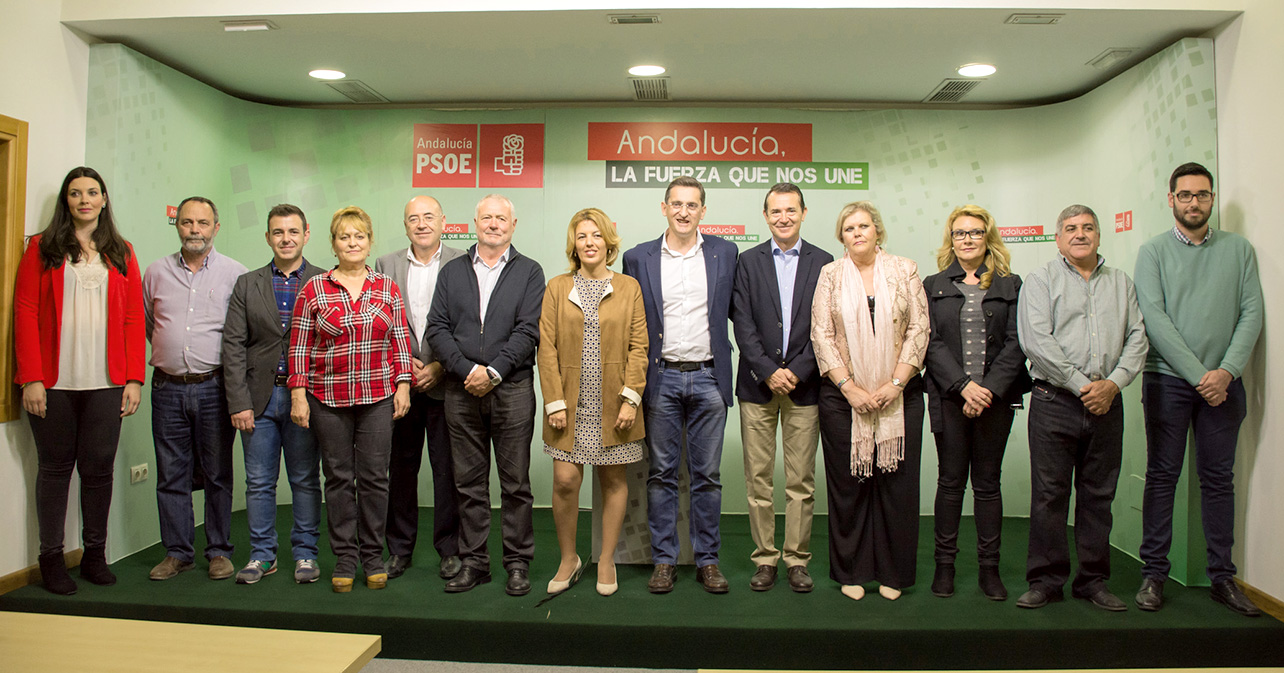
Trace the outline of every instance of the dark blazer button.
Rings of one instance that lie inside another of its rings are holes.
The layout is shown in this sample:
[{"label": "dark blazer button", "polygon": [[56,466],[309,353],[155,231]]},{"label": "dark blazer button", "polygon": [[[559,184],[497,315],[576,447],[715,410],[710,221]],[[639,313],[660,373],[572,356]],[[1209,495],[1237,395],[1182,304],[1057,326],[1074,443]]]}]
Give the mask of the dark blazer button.
[{"label": "dark blazer button", "polygon": [[986,310],[985,313],[987,317],[993,317],[993,315],[994,315],[992,310]]},{"label": "dark blazer button", "polygon": [[782,354],[780,349],[776,349],[775,353],[778,355]]}]

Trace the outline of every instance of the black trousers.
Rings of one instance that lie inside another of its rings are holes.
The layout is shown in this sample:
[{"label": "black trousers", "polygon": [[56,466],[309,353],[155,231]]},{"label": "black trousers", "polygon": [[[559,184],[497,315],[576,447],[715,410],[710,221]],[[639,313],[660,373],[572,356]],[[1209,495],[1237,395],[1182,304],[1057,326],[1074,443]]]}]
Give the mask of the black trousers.
[{"label": "black trousers", "polygon": [[46,414],[44,418],[28,415],[37,450],[36,505],[41,555],[61,554],[63,550],[70,481],[74,469],[80,474],[80,493],[84,548],[104,549],[106,543],[108,516],[113,490],[113,472],[121,425],[120,411],[122,387],[81,391],[47,390]]},{"label": "black trousers", "polygon": [[1031,587],[1039,585],[1058,594],[1070,577],[1070,561],[1067,537],[1068,509],[1072,487],[1076,498],[1074,536],[1079,568],[1072,585],[1072,594],[1081,597],[1090,596],[1103,586],[1110,576],[1110,550],[1109,537],[1112,526],[1112,506],[1121,466],[1124,422],[1122,399],[1117,395],[1106,415],[1097,416],[1087,411],[1075,393],[1051,385],[1044,381],[1036,381],[1032,391],[1029,419],[1029,442],[1031,454],[1031,507],[1027,579]]},{"label": "black trousers", "polygon": [[505,381],[482,398],[471,396],[458,381],[447,382],[445,405],[447,425],[450,433],[454,472],[460,507],[459,553],[464,564],[477,569],[489,570],[490,560],[487,544],[491,521],[489,482],[492,444],[501,490],[501,527],[503,542],[503,565],[505,569],[528,568],[534,552],[532,516],[533,499],[529,476],[531,445],[534,429],[536,403],[532,378],[519,381]]},{"label": "black trousers", "polygon": [[343,407],[330,407],[308,394],[311,416],[310,425],[317,438],[325,480],[324,489],[331,548],[337,558],[332,576],[353,578],[359,562],[367,576],[384,572],[382,556],[387,505],[388,482],[387,478],[393,407],[392,395],[376,403]]},{"label": "black trousers", "polygon": [[924,408],[921,376],[915,376],[908,381],[904,393],[905,444],[903,460],[894,472],[881,472],[876,466],[873,475],[862,480],[851,474],[851,408],[840,391],[829,380],[822,381],[818,404],[829,510],[829,550],[831,579],[843,585],[863,584],[871,581],[902,590],[915,584],[919,513],[919,479]]},{"label": "black trousers", "polygon": [[454,476],[449,434],[446,424],[444,402],[422,393],[412,393],[410,408],[406,416],[394,422],[389,468],[389,502],[386,526],[387,549],[390,555],[412,556],[416,544],[419,518],[418,486],[420,469],[423,461],[423,449],[426,437],[428,459],[432,471],[434,512],[433,533],[433,546],[442,558],[458,555],[459,508]]},{"label": "black trousers", "polygon": [[937,564],[953,564],[958,552],[957,541],[965,491],[970,476],[974,498],[974,517],[977,530],[977,553],[979,565],[997,566],[999,562],[1002,520],[1001,471],[1007,441],[1014,418],[1013,408],[999,401],[976,418],[967,418],[957,400],[942,400],[943,431],[934,433],[939,467],[934,509],[935,560]]}]

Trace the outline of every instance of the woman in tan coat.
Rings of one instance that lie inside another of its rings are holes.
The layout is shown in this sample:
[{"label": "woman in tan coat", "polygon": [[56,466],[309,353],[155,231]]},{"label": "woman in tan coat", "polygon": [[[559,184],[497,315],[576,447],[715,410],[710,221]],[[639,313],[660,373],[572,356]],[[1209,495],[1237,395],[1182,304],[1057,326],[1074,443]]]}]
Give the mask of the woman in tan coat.
[{"label": "woman in tan coat", "polygon": [[560,568],[547,587],[549,595],[565,591],[579,579],[584,567],[575,549],[579,494],[585,464],[593,465],[602,490],[602,549],[597,568],[597,591],[610,596],[618,587],[613,557],[621,531],[627,500],[626,465],[643,459],[644,422],[638,409],[645,384],[648,344],[644,309],[639,285],[632,277],[614,273],[608,267],[618,256],[620,239],[611,220],[599,209],[590,208],[576,212],[568,227],[567,254],[572,270],[549,281],[543,300],[538,365],[542,394],[545,401],[544,451],[554,459],[553,509],[561,556]]}]

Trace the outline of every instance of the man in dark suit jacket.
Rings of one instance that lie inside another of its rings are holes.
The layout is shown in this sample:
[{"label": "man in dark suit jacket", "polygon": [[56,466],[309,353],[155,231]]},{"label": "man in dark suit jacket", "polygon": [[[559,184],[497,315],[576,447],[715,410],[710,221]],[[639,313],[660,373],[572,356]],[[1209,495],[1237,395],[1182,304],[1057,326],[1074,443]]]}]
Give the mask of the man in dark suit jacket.
[{"label": "man in dark suit jacket", "polygon": [[440,243],[445,221],[441,204],[432,197],[421,195],[411,199],[405,207],[403,221],[410,246],[378,258],[374,269],[391,277],[400,290],[406,309],[404,313],[411,335],[411,351],[414,370],[410,409],[406,415],[394,423],[389,470],[389,500],[385,535],[389,556],[387,571],[390,579],[401,576],[411,564],[418,530],[418,478],[425,439],[433,477],[434,508],[433,545],[440,556],[439,577],[452,579],[461,569],[458,540],[459,516],[448,431],[445,422],[442,380],[444,371],[427,341],[427,320],[441,266],[465,253]]},{"label": "man in dark suit jacket", "polygon": [[318,451],[312,433],[291,422],[286,351],[290,341],[290,320],[297,294],[304,283],[324,270],[307,262],[301,254],[310,234],[305,215],[297,206],[282,204],[269,210],[266,239],[274,258],[269,264],[241,275],[235,283],[228,305],[222,344],[222,355],[225,389],[232,425],[241,432],[247,486],[246,509],[252,549],[249,563],[235,575],[237,583],[252,584],[277,570],[276,491],[282,452],[292,492],[293,527],[291,533],[296,583],[311,583],[321,574],[317,562],[321,498]]},{"label": "man in dark suit jacket", "polygon": [[445,370],[445,416],[450,438],[460,513],[459,552],[464,568],[444,586],[447,593],[464,592],[491,580],[487,541],[491,521],[489,487],[490,451],[493,444],[501,490],[503,563],[508,575],[506,593],[518,596],[530,593],[529,564],[533,556],[532,498],[529,470],[535,411],[533,375],[545,281],[538,262],[519,253],[510,243],[517,222],[512,202],[500,195],[488,195],[478,203],[475,220],[478,242],[465,255],[442,265],[428,320],[428,343]]},{"label": "man in dark suit jacket", "polygon": [[705,190],[695,178],[681,177],[670,183],[661,206],[669,227],[659,239],[638,245],[624,254],[623,271],[638,280],[642,290],[650,343],[646,390],[644,397],[647,438],[651,456],[648,479],[648,522],[655,568],[648,586],[652,593],[665,593],[672,590],[678,553],[678,464],[685,430],[691,488],[690,529],[698,580],[710,593],[726,593],[729,585],[718,567],[721,503],[720,467],[727,410],[732,404],[731,343],[727,332],[738,248],[716,236],[702,236],[697,228],[705,213]]},{"label": "man in dark suit jacket", "polygon": [[763,213],[772,238],[739,256],[733,293],[732,318],[740,355],[736,394],[741,403],[741,426],[750,527],[756,550],[750,555],[757,569],[749,585],[757,592],[773,588],[782,554],[775,546],[775,508],[773,500],[777,424],[782,425],[782,445],[786,482],[786,521],[783,552],[790,588],[797,592],[810,592],[814,585],[807,569],[814,506],[815,458],[819,434],[817,399],[820,377],[810,337],[812,300],[822,267],[833,260],[830,254],[801,239],[801,228],[807,212],[801,190],[791,182],[774,185],[765,197]]}]

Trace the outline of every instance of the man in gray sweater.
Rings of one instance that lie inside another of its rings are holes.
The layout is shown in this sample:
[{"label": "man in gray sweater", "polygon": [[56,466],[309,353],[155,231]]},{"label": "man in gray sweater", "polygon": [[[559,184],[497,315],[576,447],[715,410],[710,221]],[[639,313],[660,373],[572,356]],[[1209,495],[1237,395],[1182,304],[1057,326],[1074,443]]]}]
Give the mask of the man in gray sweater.
[{"label": "man in gray sweater", "polygon": [[1196,464],[1201,486],[1202,521],[1207,547],[1207,574],[1212,583],[1211,598],[1240,614],[1256,617],[1261,613],[1233,581],[1236,569],[1231,557],[1234,519],[1233,471],[1239,427],[1246,414],[1246,398],[1241,376],[1263,324],[1263,300],[1253,246],[1235,233],[1211,230],[1208,223],[1214,206],[1213,177],[1202,164],[1188,163],[1178,167],[1170,178],[1168,200],[1176,222],[1172,229],[1144,243],[1138,254],[1134,280],[1151,347],[1142,381],[1148,456],[1143,505],[1142,585],[1134,600],[1140,609],[1154,612],[1163,606],[1163,585],[1168,576],[1174,501],[1191,426],[1195,430]]}]

